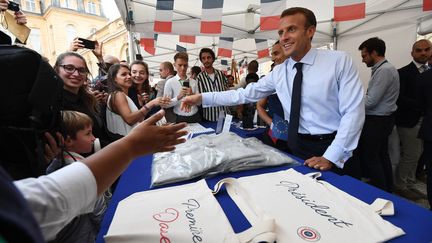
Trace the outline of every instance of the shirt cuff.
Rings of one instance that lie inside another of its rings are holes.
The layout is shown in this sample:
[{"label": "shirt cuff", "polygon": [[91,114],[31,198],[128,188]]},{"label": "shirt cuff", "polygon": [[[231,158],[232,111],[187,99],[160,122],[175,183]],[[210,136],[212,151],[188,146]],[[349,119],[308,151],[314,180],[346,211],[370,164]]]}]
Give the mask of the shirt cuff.
[{"label": "shirt cuff", "polygon": [[212,94],[209,92],[205,93],[202,93],[202,106],[205,108],[209,107],[212,99]]},{"label": "shirt cuff", "polygon": [[341,148],[334,146],[329,146],[323,156],[325,158],[334,164],[339,168],[343,169],[345,162],[352,156],[352,152],[347,152],[345,151]]}]

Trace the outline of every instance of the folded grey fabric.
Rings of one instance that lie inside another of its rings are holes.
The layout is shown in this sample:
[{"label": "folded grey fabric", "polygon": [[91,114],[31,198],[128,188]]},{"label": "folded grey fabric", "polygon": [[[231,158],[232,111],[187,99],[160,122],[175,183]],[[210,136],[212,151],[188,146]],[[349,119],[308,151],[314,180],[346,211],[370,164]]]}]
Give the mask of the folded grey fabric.
[{"label": "folded grey fabric", "polygon": [[243,163],[238,163],[238,166],[230,167],[228,170],[232,172],[237,171],[247,170],[265,167],[276,166],[286,164],[298,165],[299,163],[294,160],[290,157],[283,153],[279,150],[275,148],[262,143],[261,141],[254,137],[250,137],[252,138],[247,138],[242,141],[245,146],[259,153],[260,155],[260,159],[247,161]]},{"label": "folded grey fabric", "polygon": [[177,182],[183,181],[199,177],[203,177],[229,171],[235,171],[251,169],[269,166],[273,166],[290,163],[296,163],[291,158],[275,149],[266,145],[254,138],[244,139],[233,133],[224,133],[218,134],[202,135],[189,140],[185,143],[178,145],[175,151],[170,152],[156,153],[153,158],[151,185],[152,187]]}]

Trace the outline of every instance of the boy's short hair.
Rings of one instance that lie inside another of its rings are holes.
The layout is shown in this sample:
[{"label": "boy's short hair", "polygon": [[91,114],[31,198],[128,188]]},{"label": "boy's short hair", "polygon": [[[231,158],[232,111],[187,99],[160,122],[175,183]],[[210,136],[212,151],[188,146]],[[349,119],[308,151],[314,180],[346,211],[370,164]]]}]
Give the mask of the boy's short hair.
[{"label": "boy's short hair", "polygon": [[78,131],[83,130],[89,126],[93,126],[93,120],[87,115],[83,113],[76,111],[64,110],[66,111],[62,111],[62,115],[64,130],[64,134],[62,135],[68,136],[72,139],[76,139],[76,134],[77,136]]},{"label": "boy's short hair", "polygon": [[187,62],[189,61],[188,54],[185,52],[179,52],[177,53],[176,53],[174,57],[174,61],[178,60],[176,59],[181,59]]}]

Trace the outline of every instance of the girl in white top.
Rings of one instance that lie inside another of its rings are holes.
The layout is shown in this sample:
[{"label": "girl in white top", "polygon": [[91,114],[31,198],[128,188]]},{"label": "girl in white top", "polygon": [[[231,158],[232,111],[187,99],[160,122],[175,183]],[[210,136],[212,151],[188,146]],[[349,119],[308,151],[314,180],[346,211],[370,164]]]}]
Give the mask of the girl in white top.
[{"label": "girl in white top", "polygon": [[144,120],[145,115],[149,112],[152,107],[158,105],[165,104],[165,99],[161,98],[154,99],[145,105],[140,109],[138,109],[131,99],[127,96],[128,90],[132,86],[132,81],[129,66],[122,64],[116,64],[111,66],[108,72],[107,82],[110,94],[108,98],[106,114],[107,124],[108,129],[110,132],[119,134],[124,136],[128,134],[130,130],[140,122]]}]

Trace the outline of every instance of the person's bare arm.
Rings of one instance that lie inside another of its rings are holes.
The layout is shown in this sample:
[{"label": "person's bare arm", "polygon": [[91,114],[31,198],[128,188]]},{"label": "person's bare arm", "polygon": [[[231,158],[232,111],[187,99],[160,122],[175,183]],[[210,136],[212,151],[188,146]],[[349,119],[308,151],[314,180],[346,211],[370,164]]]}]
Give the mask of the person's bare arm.
[{"label": "person's bare arm", "polygon": [[169,97],[158,97],[148,102],[146,105],[149,109],[152,109],[154,107],[159,106],[163,107],[169,104],[171,100]]},{"label": "person's bare arm", "polygon": [[139,156],[156,152],[171,151],[175,149],[175,145],[185,142],[181,137],[188,133],[180,130],[186,126],[185,122],[174,125],[158,126],[154,124],[163,117],[164,112],[160,111],[143,122],[131,131],[128,135],[117,141],[112,143],[104,148],[100,151],[81,161],[88,166],[96,179],[98,196],[104,192],[122,173],[133,159]]},{"label": "person's bare arm", "polygon": [[266,106],[267,102],[267,98],[264,98],[260,100],[256,103],[256,106],[257,112],[259,116],[266,124],[270,126],[272,122],[272,119],[268,114],[264,107]]},{"label": "person's bare arm", "polygon": [[112,105],[115,112],[119,114],[125,122],[131,126],[132,126],[139,122],[143,120],[145,116],[149,111],[150,110],[147,106],[143,106],[140,110],[133,112],[130,110],[128,102],[125,94],[121,92],[116,92],[111,96],[115,96],[113,101],[114,101]]},{"label": "person's bare arm", "polygon": [[92,52],[95,56],[97,58],[98,62],[104,65],[103,54],[103,43],[101,42],[99,43],[96,39],[95,44],[95,48],[96,49],[92,50]]}]

